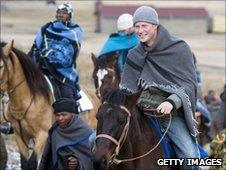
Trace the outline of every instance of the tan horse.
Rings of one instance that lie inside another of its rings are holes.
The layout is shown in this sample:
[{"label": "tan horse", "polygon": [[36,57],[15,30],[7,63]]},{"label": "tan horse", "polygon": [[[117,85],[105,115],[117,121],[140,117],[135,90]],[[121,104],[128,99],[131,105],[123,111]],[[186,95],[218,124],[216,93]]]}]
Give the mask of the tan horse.
[{"label": "tan horse", "polygon": [[[52,107],[51,105],[53,101],[52,95],[41,72],[36,64],[33,60],[21,51],[13,47],[13,42],[9,44],[1,43],[0,68],[0,92],[7,92],[9,96],[9,102],[6,116],[11,123],[14,130],[14,133],[19,150],[19,151],[27,161],[29,157],[29,143],[32,138],[35,142],[34,148],[33,148],[39,159],[42,153],[44,145],[48,134],[48,130],[51,126],[54,120],[54,117],[52,113]],[[88,112],[81,113],[81,117],[90,125],[94,128],[96,128],[96,120],[95,116],[100,103],[99,99],[87,89],[83,87],[83,90],[94,105],[94,109]],[[22,164],[23,169],[23,161]]]},{"label": "tan horse", "polygon": [[1,43],[0,68],[0,88],[1,92],[7,92],[9,96],[9,101],[8,108],[6,116],[11,123],[14,130],[15,139],[19,149],[19,152],[28,160],[30,156],[29,151],[29,141],[34,140],[34,145],[33,150],[39,159],[41,157],[46,139],[48,135],[48,130],[51,126],[54,120],[51,104],[52,102],[50,92],[42,74],[40,72],[37,66],[26,54],[19,50],[13,47],[13,42],[7,44]]}]

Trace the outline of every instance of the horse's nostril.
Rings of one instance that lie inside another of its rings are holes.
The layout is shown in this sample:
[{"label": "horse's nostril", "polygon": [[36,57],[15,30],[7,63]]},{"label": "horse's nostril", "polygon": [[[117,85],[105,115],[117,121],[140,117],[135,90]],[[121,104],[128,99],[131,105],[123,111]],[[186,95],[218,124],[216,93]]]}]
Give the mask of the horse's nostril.
[{"label": "horse's nostril", "polygon": [[107,170],[107,159],[102,155],[103,156],[99,155],[95,155],[93,160],[94,170]]},{"label": "horse's nostril", "polygon": [[104,156],[101,161],[101,164],[105,166],[107,165],[107,160]]}]

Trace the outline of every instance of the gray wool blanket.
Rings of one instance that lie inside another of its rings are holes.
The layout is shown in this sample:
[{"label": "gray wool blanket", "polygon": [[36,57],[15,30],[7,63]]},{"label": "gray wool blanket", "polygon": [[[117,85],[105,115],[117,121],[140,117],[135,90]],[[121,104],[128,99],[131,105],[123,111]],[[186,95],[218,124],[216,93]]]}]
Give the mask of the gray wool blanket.
[{"label": "gray wool blanket", "polygon": [[193,55],[188,45],[184,41],[170,35],[169,33],[163,26],[159,25],[156,43],[151,47],[146,46],[145,44],[141,43],[131,50],[129,51],[122,75],[120,86],[121,89],[125,89],[128,91],[133,92],[141,88],[147,87],[147,86],[151,87],[152,86],[171,94],[176,94],[182,99],[185,120],[192,136],[197,136],[196,122],[193,114],[195,110],[196,101],[197,97],[197,92],[195,70]]},{"label": "gray wool blanket", "polygon": [[92,170],[92,166],[91,157],[92,159],[91,150],[88,141],[89,136],[93,133],[93,130],[77,115],[73,115],[73,117],[68,126],[69,127],[63,128],[56,126],[54,129],[51,136],[51,143],[53,159],[53,165],[55,166],[57,162],[58,158],[58,151],[67,147],[67,149],[72,151],[73,155],[74,156],[78,158],[79,164],[79,170]]}]

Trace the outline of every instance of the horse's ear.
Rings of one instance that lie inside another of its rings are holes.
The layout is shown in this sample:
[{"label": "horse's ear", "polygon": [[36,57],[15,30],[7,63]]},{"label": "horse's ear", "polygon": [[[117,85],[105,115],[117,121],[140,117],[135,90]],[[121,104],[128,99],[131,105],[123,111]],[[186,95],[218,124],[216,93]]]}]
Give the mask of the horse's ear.
[{"label": "horse's ear", "polygon": [[129,108],[130,108],[135,105],[136,105],[137,102],[142,92],[142,89],[141,89],[138,91],[130,94],[126,94],[125,103],[125,105]]},{"label": "horse's ear", "polygon": [[97,59],[94,53],[91,53],[91,58],[95,67],[97,66]]},{"label": "horse's ear", "polygon": [[7,56],[9,55],[13,48],[14,40],[10,41],[12,42],[6,44],[3,48],[3,54]]}]

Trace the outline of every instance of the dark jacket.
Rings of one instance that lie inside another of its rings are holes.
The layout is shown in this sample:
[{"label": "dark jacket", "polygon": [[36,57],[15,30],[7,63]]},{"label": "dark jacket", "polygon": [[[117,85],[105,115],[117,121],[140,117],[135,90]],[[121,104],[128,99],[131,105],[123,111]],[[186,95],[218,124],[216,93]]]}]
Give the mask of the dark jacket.
[{"label": "dark jacket", "polygon": [[41,170],[64,170],[68,169],[68,158],[71,156],[76,157],[79,163],[77,170],[92,170],[93,164],[92,166],[92,162],[91,149],[89,143],[89,137],[93,132],[89,126],[77,115],[73,115],[73,117],[71,121],[68,126],[69,127],[64,128],[60,128],[55,122],[49,131],[49,134],[45,147],[40,164],[38,169]]}]

